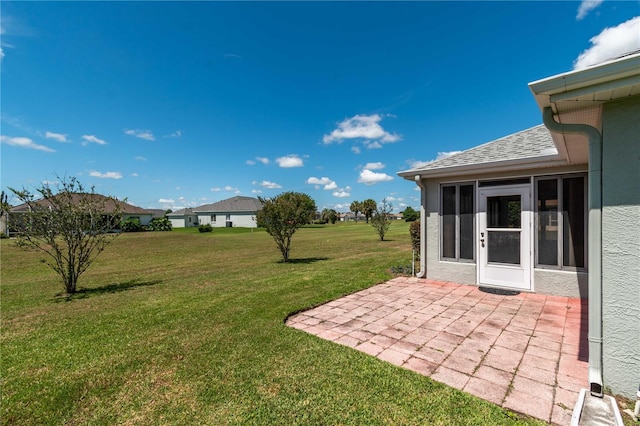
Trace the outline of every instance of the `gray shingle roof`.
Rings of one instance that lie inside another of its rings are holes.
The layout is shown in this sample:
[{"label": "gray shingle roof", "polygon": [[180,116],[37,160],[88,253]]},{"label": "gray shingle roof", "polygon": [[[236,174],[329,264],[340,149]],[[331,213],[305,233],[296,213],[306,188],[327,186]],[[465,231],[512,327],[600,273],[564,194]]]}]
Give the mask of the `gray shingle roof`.
[{"label": "gray shingle roof", "polygon": [[193,209],[194,212],[204,212],[208,213],[225,212],[256,212],[262,208],[262,205],[258,199],[250,197],[236,196],[231,198],[214,203],[201,206]]},{"label": "gray shingle roof", "polygon": [[170,212],[172,213],[167,214],[168,217],[189,215],[193,214],[193,209],[191,208],[185,208],[176,211]]},{"label": "gray shingle roof", "polygon": [[[105,213],[110,213],[116,210],[116,205],[113,199],[101,194],[89,193],[73,193],[71,196],[71,202],[77,204],[85,198],[97,203],[104,203]],[[140,214],[144,215],[149,214],[153,214],[152,211],[118,200],[120,213],[131,214]],[[9,211],[13,213],[22,213],[30,211],[29,205],[25,203],[14,207]],[[35,204],[41,206],[50,206],[51,204],[47,199],[42,199],[35,201]],[[60,196],[60,194],[53,196],[56,197]]]},{"label": "gray shingle roof", "polygon": [[548,129],[542,125],[533,127],[444,158],[430,162],[420,167],[415,168],[401,174],[425,171],[432,171],[465,166],[488,164],[501,161],[534,159],[542,157],[557,155],[557,150]]}]

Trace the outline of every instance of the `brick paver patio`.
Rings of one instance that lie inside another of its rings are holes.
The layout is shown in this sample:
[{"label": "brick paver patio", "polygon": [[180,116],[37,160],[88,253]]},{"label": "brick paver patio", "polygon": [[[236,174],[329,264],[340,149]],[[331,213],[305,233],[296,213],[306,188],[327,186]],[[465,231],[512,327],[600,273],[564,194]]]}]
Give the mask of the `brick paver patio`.
[{"label": "brick paver patio", "polygon": [[331,341],[351,347],[421,374],[499,405],[555,424],[568,425],[580,388],[587,386],[586,302],[579,299],[527,293],[515,295],[500,295],[481,291],[478,287],[414,278],[401,277],[292,316],[287,321],[288,325]]}]

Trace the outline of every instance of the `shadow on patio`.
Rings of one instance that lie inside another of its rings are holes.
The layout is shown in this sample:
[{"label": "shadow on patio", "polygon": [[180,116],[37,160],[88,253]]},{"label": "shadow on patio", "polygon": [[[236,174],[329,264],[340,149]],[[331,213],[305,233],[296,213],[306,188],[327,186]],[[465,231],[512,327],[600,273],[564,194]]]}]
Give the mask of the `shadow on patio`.
[{"label": "shadow on patio", "polygon": [[411,370],[509,409],[557,424],[568,424],[581,387],[587,386],[587,300],[528,293],[506,295],[480,291],[479,287],[414,278],[400,277],[292,316],[286,321],[289,326],[356,349]]}]

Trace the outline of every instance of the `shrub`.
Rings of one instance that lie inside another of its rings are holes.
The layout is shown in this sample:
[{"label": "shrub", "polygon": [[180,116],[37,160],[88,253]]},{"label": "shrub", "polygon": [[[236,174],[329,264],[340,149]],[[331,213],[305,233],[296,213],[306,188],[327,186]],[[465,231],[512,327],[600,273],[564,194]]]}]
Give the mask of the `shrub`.
[{"label": "shrub", "polygon": [[213,231],[213,227],[209,224],[202,224],[198,226],[198,228],[199,232],[203,233],[207,232],[211,232]]},{"label": "shrub", "polygon": [[150,231],[172,231],[172,225],[169,219],[165,217],[161,217],[163,218],[156,218],[151,221],[147,229]]},{"label": "shrub", "polygon": [[4,239],[9,238],[4,232],[0,232],[0,239]]},{"label": "shrub", "polygon": [[411,222],[409,230],[410,230],[411,242],[413,250],[415,250],[419,257],[420,251],[420,229],[421,229],[420,225],[420,221],[413,221],[415,222]]},{"label": "shrub", "polygon": [[122,232],[140,232],[144,230],[143,226],[141,224],[139,219],[135,218],[128,218],[120,223],[120,227]]}]

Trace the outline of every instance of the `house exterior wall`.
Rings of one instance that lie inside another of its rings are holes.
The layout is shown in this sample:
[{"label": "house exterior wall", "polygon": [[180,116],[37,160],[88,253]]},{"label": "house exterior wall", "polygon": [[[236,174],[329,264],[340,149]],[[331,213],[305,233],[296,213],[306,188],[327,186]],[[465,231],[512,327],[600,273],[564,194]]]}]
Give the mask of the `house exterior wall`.
[{"label": "house exterior wall", "polygon": [[603,337],[603,375],[605,387],[610,387],[613,393],[633,397],[640,381],[640,164],[640,95],[621,101],[605,104],[603,110],[603,141],[602,236],[603,240],[602,255]]},{"label": "house exterior wall", "polygon": [[130,218],[138,218],[140,222],[141,225],[145,226],[149,225],[152,219],[152,214],[130,214],[124,213],[122,216],[123,220],[126,220]]},{"label": "house exterior wall", "polygon": [[[425,231],[426,251],[426,277],[430,279],[455,282],[463,284],[478,285],[476,261],[449,261],[440,259],[440,190],[440,184],[446,183],[467,182],[475,182],[485,180],[515,178],[585,172],[587,165],[576,166],[545,168],[519,172],[495,173],[487,173],[470,176],[456,176],[427,179],[423,181],[426,187],[426,203],[424,207],[426,215]],[[545,294],[584,298],[588,298],[588,273],[572,271],[534,268],[532,275],[534,292]],[[476,196],[476,212],[478,201]],[[535,193],[532,188],[531,195]]]},{"label": "house exterior wall", "polygon": [[[222,212],[210,213],[198,212],[198,222],[201,224],[209,224],[213,227],[226,227],[227,218],[227,214],[231,215],[229,221],[231,222],[233,227],[241,227],[256,228],[257,226],[256,218],[257,214],[256,212],[233,212],[235,213]],[[216,220],[214,223],[211,219],[211,215],[216,214]]]},{"label": "house exterior wall", "polygon": [[198,226],[198,217],[192,214],[191,215],[177,216],[167,216],[173,228],[178,228],[193,227]]}]

